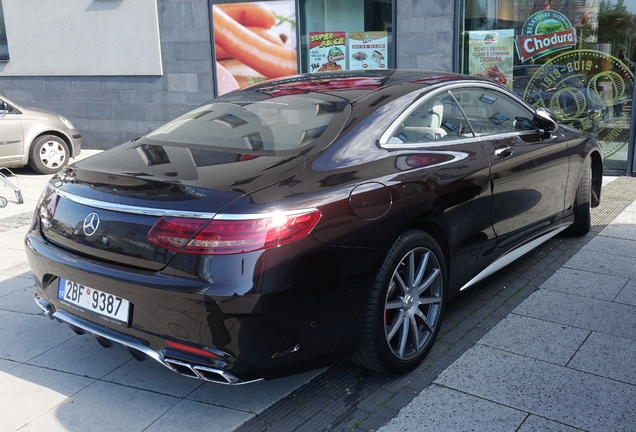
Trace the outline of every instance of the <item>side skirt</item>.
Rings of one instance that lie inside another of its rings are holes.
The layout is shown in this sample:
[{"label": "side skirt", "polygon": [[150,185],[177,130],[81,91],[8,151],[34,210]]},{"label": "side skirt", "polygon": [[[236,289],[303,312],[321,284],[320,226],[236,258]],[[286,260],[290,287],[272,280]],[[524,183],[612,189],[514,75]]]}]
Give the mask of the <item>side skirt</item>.
[{"label": "side skirt", "polygon": [[491,264],[467,283],[459,290],[462,291],[496,272],[532,250],[541,244],[568,228],[568,225],[554,230],[516,249],[515,249],[499,258]]}]

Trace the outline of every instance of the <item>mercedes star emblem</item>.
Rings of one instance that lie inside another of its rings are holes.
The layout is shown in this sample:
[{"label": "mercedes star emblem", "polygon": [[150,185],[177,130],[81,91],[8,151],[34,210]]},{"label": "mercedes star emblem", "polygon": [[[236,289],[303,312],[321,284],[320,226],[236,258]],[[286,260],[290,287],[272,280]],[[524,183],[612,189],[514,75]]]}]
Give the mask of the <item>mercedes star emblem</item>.
[{"label": "mercedes star emblem", "polygon": [[84,219],[83,226],[83,231],[86,236],[91,236],[96,232],[100,222],[99,214],[92,212]]}]

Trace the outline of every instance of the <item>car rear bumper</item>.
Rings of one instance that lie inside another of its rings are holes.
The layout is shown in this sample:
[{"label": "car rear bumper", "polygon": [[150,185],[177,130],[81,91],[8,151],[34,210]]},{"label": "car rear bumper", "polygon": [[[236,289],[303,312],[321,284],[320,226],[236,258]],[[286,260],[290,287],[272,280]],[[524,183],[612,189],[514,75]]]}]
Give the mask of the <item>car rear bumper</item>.
[{"label": "car rear bumper", "polygon": [[238,385],[261,380],[256,378],[248,381],[242,380],[223,368],[222,362],[214,362],[217,364],[201,364],[200,360],[183,359],[183,355],[170,353],[170,350],[155,350],[149,347],[145,341],[127,335],[97,324],[61,309],[56,310],[50,302],[44,299],[41,293],[36,292],[35,302],[47,317],[54,319],[61,323],[66,323],[76,334],[91,334],[99,344],[106,348],[119,344],[126,348],[135,359],[142,361],[148,359],[154,360],[171,370],[185,376],[228,385]]},{"label": "car rear bumper", "polygon": [[[358,281],[357,286],[347,276],[337,283],[335,276],[320,281],[310,270],[319,258],[314,254],[299,262],[283,254],[260,255],[256,261],[273,265],[259,277],[244,275],[256,285],[247,291],[240,291],[237,277],[224,281],[219,267],[234,268],[229,260],[250,261],[245,255],[216,257],[206,267],[210,272],[210,281],[167,272],[137,269],[82,256],[48,242],[40,234],[36,219],[25,239],[26,252],[34,279],[37,304],[47,316],[68,324],[77,334],[90,333],[105,347],[115,343],[125,346],[137,359],[150,358],[183,375],[229,384],[239,384],[260,379],[271,379],[313,369],[346,360],[358,349],[360,316],[365,306],[363,282]],[[58,298],[58,282],[62,278],[117,296],[130,301],[132,312],[127,323],[111,321]],[[215,353],[217,358],[205,358],[168,347],[168,342],[176,342]],[[284,281],[289,272],[285,265],[297,269],[297,282]],[[377,251],[360,251],[361,257],[384,256]],[[336,275],[353,266],[332,265]],[[266,293],[264,284],[273,289]],[[333,248],[336,255],[343,248]],[[357,271],[368,278],[370,273]]]}]

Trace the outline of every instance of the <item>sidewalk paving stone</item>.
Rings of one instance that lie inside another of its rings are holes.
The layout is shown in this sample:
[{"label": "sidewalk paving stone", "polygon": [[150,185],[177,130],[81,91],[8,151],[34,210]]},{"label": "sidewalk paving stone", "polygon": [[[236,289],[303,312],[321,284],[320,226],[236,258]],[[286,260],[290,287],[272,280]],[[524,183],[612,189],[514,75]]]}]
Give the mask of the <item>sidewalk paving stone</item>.
[{"label": "sidewalk paving stone", "polygon": [[[604,254],[615,255],[636,258],[636,242],[633,240],[629,240],[612,236],[605,235],[611,232],[606,230],[613,226],[609,226],[603,230],[603,235],[598,236],[593,239],[580,250],[585,251],[591,251]],[[620,233],[622,229],[618,228],[616,231]]]},{"label": "sidewalk paving stone", "polygon": [[0,372],[5,371],[7,371],[21,365],[21,363],[17,362],[0,359]]},{"label": "sidewalk paving stone", "polygon": [[440,385],[530,413],[571,426],[593,431],[633,431],[634,405],[636,398],[636,387],[608,379],[482,345],[477,345],[466,353],[440,375],[435,382]]},{"label": "sidewalk paving stone", "polygon": [[636,309],[632,306],[574,295],[566,294],[554,291],[540,290],[516,308],[514,313],[552,322],[636,340]]},{"label": "sidewalk paving stone", "polygon": [[74,335],[69,328],[63,331],[73,337],[49,350],[27,361],[27,364],[93,378],[102,378],[126,362],[134,361],[123,347],[114,346],[105,353],[103,348],[91,337],[86,337]]},{"label": "sidewalk paving stone", "polygon": [[576,269],[562,268],[543,284],[540,288],[554,291],[611,301],[618,295],[628,282],[628,278],[614,276]]},{"label": "sidewalk paving stone", "polygon": [[636,279],[631,279],[621,291],[614,300],[614,302],[619,303],[628,304],[626,305],[636,306]]},{"label": "sidewalk paving stone", "polygon": [[590,331],[549,322],[533,318],[512,314],[499,323],[492,331],[487,333],[478,343],[491,347],[565,366],[570,361],[586,338],[590,335]]},{"label": "sidewalk paving stone", "polygon": [[[23,286],[18,288],[12,292],[0,297],[0,302],[2,302],[2,309],[6,311],[18,312],[21,313],[34,315],[38,315],[42,312],[33,300],[33,295],[32,280],[27,281],[25,278],[25,284],[28,286]],[[15,285],[19,287],[19,283]]]},{"label": "sidewalk paving stone", "polygon": [[[597,332],[593,332],[578,351],[572,360],[568,363],[568,367],[592,373],[604,377],[631,384],[636,386],[636,340],[623,338]],[[632,401],[633,403],[632,407],[636,411],[636,401]]]},{"label": "sidewalk paving stone", "polygon": [[527,419],[518,430],[517,432],[576,432],[582,429],[575,428],[543,418],[534,415],[530,415]]},{"label": "sidewalk paving stone", "polygon": [[415,403],[410,404],[384,426],[382,430],[393,432],[420,430],[445,432],[452,431],[500,431],[504,432],[516,430],[527,416],[524,412],[474,396],[437,385],[432,385],[422,392]]},{"label": "sidewalk paving stone", "polygon": [[629,278],[636,278],[636,262],[635,258],[618,255],[612,255],[612,259],[606,259],[606,254],[588,250],[582,250],[575,256],[565,264],[565,267],[575,269],[586,270],[608,275]]},{"label": "sidewalk paving stone", "polygon": [[[0,374],[0,388],[11,390],[0,392],[0,431],[14,431],[31,422],[66,400],[93,382],[91,379],[86,378],[75,375],[27,365],[21,365]],[[50,424],[39,430],[51,430]]]},{"label": "sidewalk paving stone", "polygon": [[58,431],[65,431],[69,430],[87,432],[119,432],[127,430],[141,431],[147,428],[167,411],[179,402],[177,398],[101,381],[95,381],[78,392],[72,395],[24,427],[20,432]]},{"label": "sidewalk paving stone", "polygon": [[310,373],[301,374],[270,381],[263,381],[250,384],[247,386],[227,386],[210,383],[205,383],[192,392],[187,398],[192,400],[253,413],[258,414],[277,401],[287,395],[292,388],[298,388],[312,379],[319,372],[308,372]]},{"label": "sidewalk paving stone", "polygon": [[[190,378],[178,375],[159,363],[149,360],[141,362],[131,359],[129,354],[122,348],[122,359],[127,359],[131,361],[124,362],[119,366],[103,377],[103,380],[154,392],[161,393],[183,398],[189,395],[196,389],[203,385],[204,381]],[[113,347],[108,349],[109,353],[114,348],[121,348],[119,347]],[[104,349],[98,346],[96,349]]]},{"label": "sidewalk paving stone", "polygon": [[173,407],[145,430],[145,432],[171,432],[177,429],[182,431],[195,432],[199,431],[204,432],[226,432],[235,428],[237,424],[242,424],[255,415],[251,413],[228,409],[216,406],[188,400],[181,400],[178,404]]},{"label": "sidewalk paving stone", "polygon": [[31,288],[33,285],[33,280],[31,276],[23,278],[19,278],[12,276],[4,275],[0,274],[0,298],[17,291],[23,288]]},{"label": "sidewalk paving stone", "polygon": [[74,337],[74,334],[67,328],[63,328],[64,331],[50,332],[50,326],[54,323],[42,315],[31,315],[17,314],[21,315],[18,321],[8,325],[0,330],[0,358],[21,362],[25,362],[45,352]]}]

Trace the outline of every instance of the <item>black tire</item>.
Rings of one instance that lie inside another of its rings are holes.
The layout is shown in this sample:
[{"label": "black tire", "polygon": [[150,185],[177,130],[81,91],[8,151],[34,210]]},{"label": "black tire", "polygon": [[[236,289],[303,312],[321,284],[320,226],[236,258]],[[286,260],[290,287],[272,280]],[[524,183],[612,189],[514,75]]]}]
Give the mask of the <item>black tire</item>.
[{"label": "black tire", "polygon": [[411,230],[402,234],[392,248],[383,265],[378,280],[372,285],[364,319],[362,346],[352,361],[357,364],[377,371],[401,374],[415,369],[429,352],[439,332],[446,293],[447,278],[444,258],[440,247],[431,236],[421,231]]},{"label": "black tire", "polygon": [[32,144],[29,153],[29,165],[37,172],[41,174],[53,174],[59,172],[68,162],[70,155],[68,147],[62,138],[52,135],[44,135],[37,138]]},{"label": "black tire", "polygon": [[577,189],[574,206],[574,223],[568,228],[568,232],[575,235],[584,235],[590,232],[591,228],[591,176],[591,162],[588,157],[584,163],[580,182]]}]

